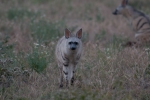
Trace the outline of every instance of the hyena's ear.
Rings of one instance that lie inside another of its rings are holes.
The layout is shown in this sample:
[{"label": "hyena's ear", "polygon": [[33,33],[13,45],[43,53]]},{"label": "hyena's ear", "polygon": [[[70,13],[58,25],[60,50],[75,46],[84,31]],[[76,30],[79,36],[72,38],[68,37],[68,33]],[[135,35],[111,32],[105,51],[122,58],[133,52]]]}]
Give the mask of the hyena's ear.
[{"label": "hyena's ear", "polygon": [[80,39],[82,38],[82,28],[76,33],[76,37]]},{"label": "hyena's ear", "polygon": [[128,4],[128,0],[122,0],[121,6],[122,5],[124,7]]},{"label": "hyena's ear", "polygon": [[68,39],[70,37],[71,33],[66,27],[65,32],[65,38]]}]

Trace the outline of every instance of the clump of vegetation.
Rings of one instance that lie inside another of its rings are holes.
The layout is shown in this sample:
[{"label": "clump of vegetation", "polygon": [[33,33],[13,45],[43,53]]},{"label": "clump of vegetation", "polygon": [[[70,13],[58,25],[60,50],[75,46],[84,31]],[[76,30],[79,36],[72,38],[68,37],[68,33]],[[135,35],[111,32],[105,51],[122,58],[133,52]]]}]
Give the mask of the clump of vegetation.
[{"label": "clump of vegetation", "polygon": [[49,57],[48,52],[43,49],[37,48],[33,48],[32,52],[30,54],[29,53],[27,57],[28,63],[30,65],[28,65],[30,68],[38,73],[42,73],[48,66],[49,62],[50,62],[48,58]]},{"label": "clump of vegetation", "polygon": [[33,21],[30,26],[30,27],[34,41],[36,41],[36,42],[41,44],[47,42],[53,41],[57,39],[60,35],[61,33],[59,29],[62,24],[63,26],[63,23],[62,22],[54,23],[48,22],[44,20],[40,20],[36,22]]}]

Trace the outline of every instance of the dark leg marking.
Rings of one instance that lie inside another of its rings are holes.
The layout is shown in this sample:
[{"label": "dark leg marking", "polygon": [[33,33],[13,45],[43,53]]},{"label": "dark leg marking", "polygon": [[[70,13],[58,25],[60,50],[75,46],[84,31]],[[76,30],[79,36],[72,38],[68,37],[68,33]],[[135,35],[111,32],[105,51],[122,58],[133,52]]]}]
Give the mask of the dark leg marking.
[{"label": "dark leg marking", "polygon": [[63,60],[66,60],[65,57],[62,56]]},{"label": "dark leg marking", "polygon": [[71,81],[71,85],[73,85],[74,81],[74,77],[72,77]]},{"label": "dark leg marking", "polygon": [[59,88],[62,88],[63,86],[63,84],[61,84],[60,83]]},{"label": "dark leg marking", "polygon": [[66,67],[69,65],[67,64],[62,64]]},{"label": "dark leg marking", "polygon": [[68,60],[68,58],[64,56],[61,54],[61,55],[64,61],[65,59],[65,61]]},{"label": "dark leg marking", "polygon": [[67,75],[68,75],[68,72],[63,71],[64,74]]},{"label": "dark leg marking", "polygon": [[63,74],[61,70],[63,69],[60,69],[60,83],[59,88],[62,88],[63,86]]},{"label": "dark leg marking", "polygon": [[67,77],[66,78],[66,87],[68,87],[68,82],[69,84]]},{"label": "dark leg marking", "polygon": [[61,81],[59,87],[60,88],[64,87],[63,86],[63,76],[61,76]]}]

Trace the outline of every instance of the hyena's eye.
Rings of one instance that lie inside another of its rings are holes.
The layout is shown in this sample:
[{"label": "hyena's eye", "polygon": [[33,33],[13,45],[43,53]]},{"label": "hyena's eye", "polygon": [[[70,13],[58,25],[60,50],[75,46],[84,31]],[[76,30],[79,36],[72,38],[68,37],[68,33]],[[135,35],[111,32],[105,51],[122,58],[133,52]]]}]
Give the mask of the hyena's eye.
[{"label": "hyena's eye", "polygon": [[72,42],[69,42],[69,44],[72,44]]},{"label": "hyena's eye", "polygon": [[78,45],[78,42],[74,42],[75,45]]}]

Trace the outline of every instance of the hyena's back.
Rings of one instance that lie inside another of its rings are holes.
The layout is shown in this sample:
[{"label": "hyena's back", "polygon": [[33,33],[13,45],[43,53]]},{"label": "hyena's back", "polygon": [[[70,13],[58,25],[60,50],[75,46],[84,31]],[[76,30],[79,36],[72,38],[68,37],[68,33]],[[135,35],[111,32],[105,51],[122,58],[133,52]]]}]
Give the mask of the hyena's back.
[{"label": "hyena's back", "polygon": [[132,21],[132,26],[134,31],[136,32],[135,37],[137,41],[138,43],[139,41],[139,44],[143,43],[147,43],[148,42],[149,44],[150,40],[150,20],[147,16],[142,14],[143,15],[140,15]]},{"label": "hyena's back", "polygon": [[134,30],[135,31],[137,32],[135,33],[143,33],[141,34],[150,32],[150,20],[147,16],[142,14],[143,15],[140,15],[132,21],[132,26]]}]

